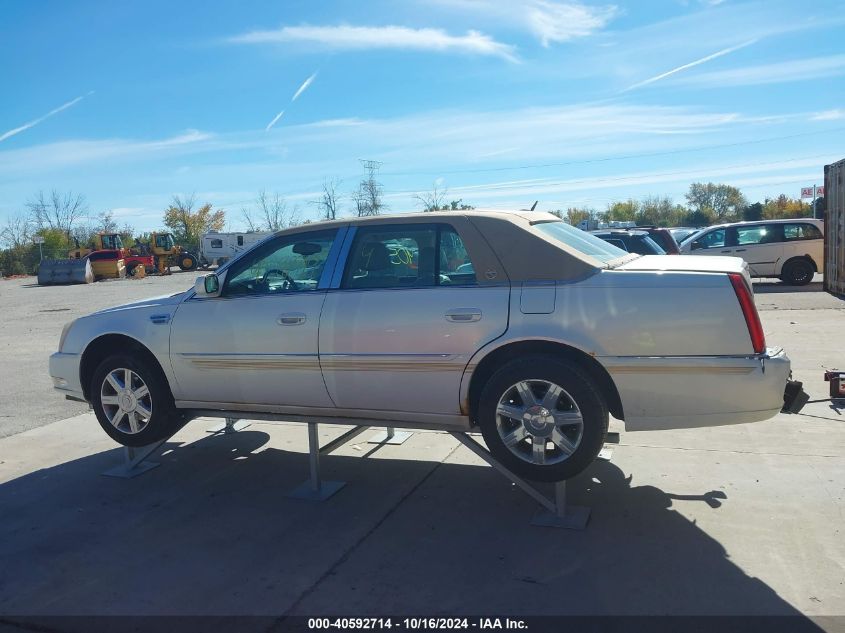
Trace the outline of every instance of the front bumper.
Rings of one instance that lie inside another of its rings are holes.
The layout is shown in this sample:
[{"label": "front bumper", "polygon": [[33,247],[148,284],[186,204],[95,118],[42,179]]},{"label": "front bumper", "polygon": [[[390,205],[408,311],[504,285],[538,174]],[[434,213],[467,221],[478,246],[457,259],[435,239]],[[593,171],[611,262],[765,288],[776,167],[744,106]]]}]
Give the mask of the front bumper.
[{"label": "front bumper", "polygon": [[78,354],[73,354],[58,352],[51,355],[49,361],[49,371],[53,384],[54,389],[64,394],[71,399],[85,401],[83,390],[80,381],[80,364],[81,356]]}]

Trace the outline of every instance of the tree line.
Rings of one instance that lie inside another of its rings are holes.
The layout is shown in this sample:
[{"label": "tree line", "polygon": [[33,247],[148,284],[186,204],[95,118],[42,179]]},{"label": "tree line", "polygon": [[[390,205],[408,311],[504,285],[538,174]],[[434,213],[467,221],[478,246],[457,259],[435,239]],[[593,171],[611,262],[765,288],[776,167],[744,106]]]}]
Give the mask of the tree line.
[{"label": "tree line", "polygon": [[[119,223],[110,209],[93,216],[83,194],[54,191],[47,193],[39,191],[26,202],[24,212],[8,218],[0,232],[0,276],[32,274],[37,270],[41,252],[45,258],[65,258],[73,248],[89,246],[98,233],[119,233],[126,248],[150,242],[151,234],[137,233],[129,222]],[[685,195],[685,204],[677,204],[670,197],[655,196],[611,202],[603,211],[590,207],[572,207],[551,211],[575,226],[584,220],[634,222],[639,225],[702,227],[723,222],[813,216],[812,204],[783,195],[751,204],[738,188],[726,184],[693,183]],[[377,180],[377,163],[365,160],[365,173],[356,189],[344,196],[341,180],[326,179],[317,198],[307,203],[317,209],[319,220],[333,220],[346,214],[358,216],[378,215],[387,210],[382,186]],[[201,203],[193,195],[174,196],[163,214],[162,223],[178,243],[196,251],[203,233],[225,230],[227,217],[225,209],[217,209],[210,203]],[[297,204],[291,207],[282,195],[261,190],[252,204],[241,208],[240,216],[249,231],[274,231],[306,223]],[[448,195],[448,190],[435,184],[432,189],[414,196],[417,206],[424,212],[474,209],[472,205]],[[40,250],[32,241],[37,236],[44,240]],[[816,202],[823,208],[824,198]]]},{"label": "tree line", "polygon": [[[741,221],[806,217],[814,216],[813,204],[783,194],[751,204],[738,188],[726,184],[706,183],[692,183],[685,197],[686,204],[675,203],[670,197],[648,196],[640,200],[630,198],[624,201],[614,201],[601,211],[591,207],[572,207],[552,212],[575,226],[585,220],[604,222],[634,222],[638,225],[705,227],[714,224]],[[817,199],[818,210],[823,211],[824,199]]]}]

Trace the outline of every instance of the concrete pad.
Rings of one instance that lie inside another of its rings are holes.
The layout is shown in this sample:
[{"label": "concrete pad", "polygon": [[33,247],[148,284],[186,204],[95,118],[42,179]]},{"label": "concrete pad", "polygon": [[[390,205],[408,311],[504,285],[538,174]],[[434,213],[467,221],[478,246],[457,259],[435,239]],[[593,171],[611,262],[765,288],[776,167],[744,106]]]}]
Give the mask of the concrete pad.
[{"label": "concrete pad", "polygon": [[[841,483],[845,478],[845,461],[840,443],[837,457],[787,456],[725,450],[619,446],[611,463],[598,461],[569,486],[570,502],[592,507],[592,517],[586,532],[575,532],[530,527],[527,523],[536,505],[490,468],[476,467],[480,460],[464,448],[458,450],[395,512],[297,608],[297,613],[322,613],[341,603],[346,613],[429,612],[433,605],[440,614],[670,614],[674,615],[789,614],[844,614],[845,602]],[[668,446],[679,442],[669,436],[661,439]]]},{"label": "concrete pad", "polygon": [[[98,474],[122,459],[121,450],[113,449],[90,414],[3,439],[4,482],[0,488],[0,561],[0,614],[277,614],[285,612],[399,503],[455,446],[446,434],[418,433],[402,447],[381,446],[369,455],[350,446],[321,459],[326,478],[347,480],[348,486],[328,502],[317,504],[286,499],[283,493],[308,475],[307,434],[303,425],[277,425],[255,422],[248,430],[226,436],[208,436],[204,431],[209,421],[192,422],[166,445],[161,467],[133,480],[111,479]],[[343,432],[341,427],[321,427],[321,436],[327,441]]]}]

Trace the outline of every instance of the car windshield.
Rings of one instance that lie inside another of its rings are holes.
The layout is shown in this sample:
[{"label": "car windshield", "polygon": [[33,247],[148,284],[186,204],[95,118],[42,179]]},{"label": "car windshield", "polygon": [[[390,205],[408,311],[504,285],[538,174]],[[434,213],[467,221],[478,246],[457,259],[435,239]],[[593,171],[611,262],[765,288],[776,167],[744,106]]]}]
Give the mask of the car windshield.
[{"label": "car windshield", "polygon": [[628,255],[626,251],[619,248],[591,234],[574,227],[564,222],[544,222],[533,225],[537,230],[559,242],[601,261],[606,264],[612,261]]}]

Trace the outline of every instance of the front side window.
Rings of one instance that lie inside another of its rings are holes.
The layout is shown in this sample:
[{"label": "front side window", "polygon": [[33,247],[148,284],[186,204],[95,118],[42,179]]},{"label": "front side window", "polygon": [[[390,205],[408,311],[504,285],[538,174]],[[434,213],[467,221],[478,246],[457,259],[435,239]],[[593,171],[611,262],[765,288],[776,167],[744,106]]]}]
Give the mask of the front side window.
[{"label": "front side window", "polygon": [[347,261],[342,287],[348,289],[410,287],[422,287],[475,284],[476,278],[474,268],[463,242],[455,230],[446,225],[412,225],[389,225],[359,228]]},{"label": "front side window", "polygon": [[781,241],[777,225],[757,225],[759,226],[739,227],[736,228],[736,240],[737,246],[750,245],[759,245],[775,243]]},{"label": "front side window", "polygon": [[798,223],[794,224],[783,224],[785,241],[807,240],[816,239],[822,239],[823,236],[821,232],[815,225],[807,223]]},{"label": "front side window", "polygon": [[336,234],[335,230],[280,237],[258,247],[234,264],[228,273],[223,295],[231,296],[266,295],[317,290],[319,281],[321,277]]},{"label": "front side window", "polygon": [[704,248],[720,248],[725,246],[726,242],[726,229],[718,229],[705,233],[698,238],[691,244],[692,250]]}]

